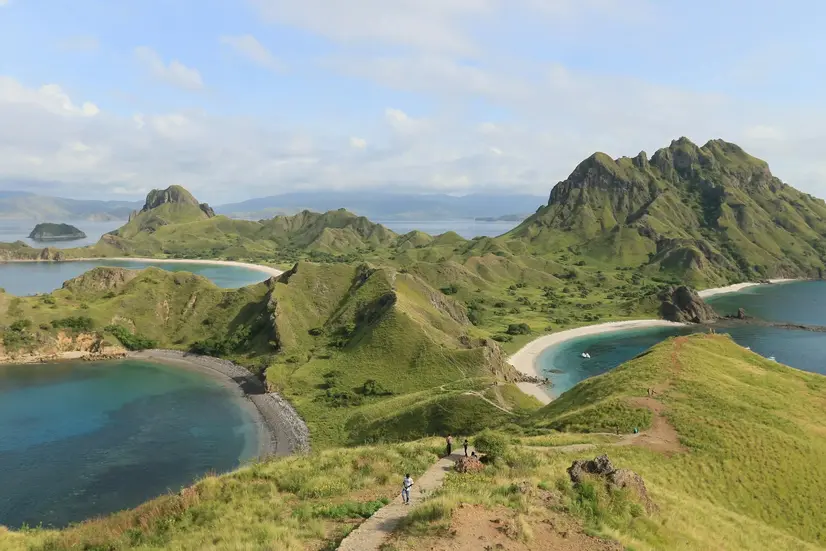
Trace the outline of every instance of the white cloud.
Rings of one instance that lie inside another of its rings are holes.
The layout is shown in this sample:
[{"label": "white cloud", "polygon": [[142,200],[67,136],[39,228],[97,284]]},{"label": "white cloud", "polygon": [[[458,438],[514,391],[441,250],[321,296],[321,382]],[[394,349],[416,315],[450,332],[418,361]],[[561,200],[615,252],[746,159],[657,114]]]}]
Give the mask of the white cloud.
[{"label": "white cloud", "polygon": [[356,137],[351,137],[349,141],[351,147],[357,149],[365,149],[367,145],[367,141],[365,139]]},{"label": "white cloud", "polygon": [[462,20],[490,14],[498,0],[395,0],[391,2],[384,0],[351,0],[344,2],[337,0],[249,0],[258,9],[265,20],[304,28],[316,33],[344,42],[378,41],[383,43],[396,44],[431,51],[443,51],[455,53],[469,53],[475,49],[472,41],[463,30]]},{"label": "white cloud", "polygon": [[[174,181],[186,186],[205,201],[220,202],[299,189],[350,189],[391,187],[452,192],[491,189],[547,194],[551,187],[569,174],[579,161],[599,149],[613,156],[634,155],[643,148],[650,153],[682,134],[700,143],[717,136],[740,144],[749,152],[770,161],[777,176],[815,195],[826,195],[822,182],[826,169],[821,153],[826,146],[826,110],[803,109],[799,111],[737,102],[721,96],[691,93],[652,85],[636,80],[583,74],[558,67],[539,74],[554,74],[519,102],[507,103],[509,115],[491,122],[449,112],[408,110],[395,106],[377,112],[364,124],[373,130],[370,135],[341,137],[334,126],[312,133],[270,120],[213,116],[198,110],[163,113],[144,112],[125,115],[99,112],[92,102],[78,105],[60,86],[27,87],[6,76],[0,80],[0,189],[12,182],[52,182],[68,195],[104,196],[116,188],[135,195]],[[427,84],[437,95],[443,83],[431,82]],[[466,98],[473,99],[473,92],[462,92]]]},{"label": "white cloud", "polygon": [[246,34],[247,35],[231,36],[225,35],[220,38],[220,42],[229,47],[237,54],[247,59],[260,66],[273,70],[279,71],[285,68],[284,64],[281,61],[274,57],[272,53],[252,35]]},{"label": "white cloud", "polygon": [[164,62],[160,55],[151,48],[142,46],[135,49],[135,55],[137,59],[149,72],[152,76],[158,80],[179,88],[187,90],[199,90],[203,88],[203,83],[202,78],[198,70],[188,67],[177,60],[172,60],[168,64]]},{"label": "white cloud", "polygon": [[4,7],[10,4],[10,0],[0,0],[0,7]]},{"label": "white cloud", "polygon": [[45,110],[58,115],[67,116],[93,117],[100,112],[98,108],[94,103],[86,102],[79,106],[73,103],[61,87],[55,84],[47,84],[35,90],[25,87],[12,78],[0,76],[0,102],[8,104],[27,104],[37,106]]}]

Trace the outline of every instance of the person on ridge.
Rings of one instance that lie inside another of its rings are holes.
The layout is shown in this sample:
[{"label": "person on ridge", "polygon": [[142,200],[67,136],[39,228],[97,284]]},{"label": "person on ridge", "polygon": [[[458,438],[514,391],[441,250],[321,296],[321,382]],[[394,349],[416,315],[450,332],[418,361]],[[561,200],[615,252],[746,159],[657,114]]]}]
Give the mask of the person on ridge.
[{"label": "person on ridge", "polygon": [[466,458],[468,455],[468,449],[469,443],[466,437],[463,442],[464,454]]},{"label": "person on ridge", "polygon": [[409,505],[410,501],[410,490],[414,484],[412,479],[409,473],[404,476],[403,485],[402,496],[404,504]]},{"label": "person on ridge", "polygon": [[446,456],[450,456],[452,453],[452,435],[448,434],[446,438],[446,445],[447,451]]}]

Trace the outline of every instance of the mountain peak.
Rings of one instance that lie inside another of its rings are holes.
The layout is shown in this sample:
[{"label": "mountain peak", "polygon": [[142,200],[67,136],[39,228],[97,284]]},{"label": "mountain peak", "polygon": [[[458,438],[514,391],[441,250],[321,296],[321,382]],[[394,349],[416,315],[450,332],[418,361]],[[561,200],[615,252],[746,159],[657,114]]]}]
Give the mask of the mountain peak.
[{"label": "mountain peak", "polygon": [[187,190],[181,186],[177,185],[173,185],[164,190],[157,189],[150,191],[146,198],[146,202],[141,211],[142,212],[147,212],[165,204],[188,205],[200,208],[209,218],[214,217],[215,213],[209,205],[205,203],[199,203],[195,197]]}]

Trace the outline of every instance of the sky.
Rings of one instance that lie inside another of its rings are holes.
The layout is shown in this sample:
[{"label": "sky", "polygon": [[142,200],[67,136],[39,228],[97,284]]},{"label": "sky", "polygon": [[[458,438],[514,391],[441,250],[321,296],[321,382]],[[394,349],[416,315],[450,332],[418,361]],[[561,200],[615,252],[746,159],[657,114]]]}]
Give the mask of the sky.
[{"label": "sky", "polygon": [[824,98],[826,34],[822,32],[826,3],[813,0],[696,0],[689,4],[672,0],[145,0],[0,0],[0,188],[79,198],[138,199],[151,189],[183,184],[202,200],[219,203],[300,190],[393,190],[462,194],[487,191],[546,194],[582,160],[597,150],[616,157],[654,151],[682,135],[699,144],[720,137],[769,162],[775,176],[820,198],[826,196],[826,104]]}]

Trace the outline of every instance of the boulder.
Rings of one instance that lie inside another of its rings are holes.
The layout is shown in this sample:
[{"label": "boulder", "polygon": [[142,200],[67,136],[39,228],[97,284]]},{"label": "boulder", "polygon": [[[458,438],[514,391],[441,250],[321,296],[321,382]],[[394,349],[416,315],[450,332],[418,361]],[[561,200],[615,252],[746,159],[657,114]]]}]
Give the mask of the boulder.
[{"label": "boulder", "polygon": [[743,308],[739,308],[737,313],[736,318],[741,320],[745,320],[747,316],[746,315],[745,311]]},{"label": "boulder", "polygon": [[592,460],[575,460],[567,471],[572,482],[576,485],[581,484],[587,475],[601,478],[609,489],[624,489],[633,493],[636,498],[645,508],[648,513],[652,513],[658,509],[656,504],[650,499],[643,479],[636,472],[626,469],[615,469],[607,455],[602,455]]},{"label": "boulder", "polygon": [[482,464],[478,457],[468,456],[470,457],[460,457],[456,462],[454,466],[455,470],[460,473],[474,473],[482,471],[484,468],[484,464]]},{"label": "boulder", "polygon": [[699,295],[687,286],[680,286],[668,288],[660,294],[661,306],[661,316],[666,320],[685,323],[705,323],[714,321],[719,317],[710,305],[705,303]]},{"label": "boulder", "polygon": [[583,479],[583,474],[588,474],[602,476],[610,475],[615,470],[610,460],[607,455],[602,455],[592,460],[576,460],[567,470],[571,481],[575,484],[581,483]]}]

